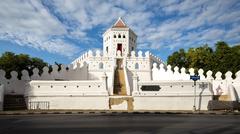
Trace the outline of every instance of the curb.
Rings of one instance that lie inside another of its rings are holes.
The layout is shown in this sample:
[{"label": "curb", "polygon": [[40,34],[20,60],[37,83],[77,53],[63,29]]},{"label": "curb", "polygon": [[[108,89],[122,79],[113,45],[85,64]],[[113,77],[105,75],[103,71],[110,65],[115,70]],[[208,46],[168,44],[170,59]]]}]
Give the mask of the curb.
[{"label": "curb", "polygon": [[62,114],[69,115],[73,114],[78,115],[90,114],[95,115],[108,115],[106,114],[117,115],[121,114],[124,115],[136,115],[140,114],[151,115],[188,115],[240,115],[240,112],[232,112],[214,111],[205,111],[201,112],[201,111],[196,112],[188,111],[2,111],[1,110],[0,115],[46,115],[53,114],[58,115]]}]

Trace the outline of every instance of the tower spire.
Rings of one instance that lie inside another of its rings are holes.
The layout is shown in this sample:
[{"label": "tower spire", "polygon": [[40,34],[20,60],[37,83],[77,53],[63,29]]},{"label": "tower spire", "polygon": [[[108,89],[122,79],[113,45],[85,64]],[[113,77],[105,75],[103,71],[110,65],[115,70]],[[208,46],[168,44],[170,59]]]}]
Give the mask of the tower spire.
[{"label": "tower spire", "polygon": [[123,21],[122,17],[119,17],[118,19],[114,24],[112,28],[126,28],[127,26],[125,22]]}]

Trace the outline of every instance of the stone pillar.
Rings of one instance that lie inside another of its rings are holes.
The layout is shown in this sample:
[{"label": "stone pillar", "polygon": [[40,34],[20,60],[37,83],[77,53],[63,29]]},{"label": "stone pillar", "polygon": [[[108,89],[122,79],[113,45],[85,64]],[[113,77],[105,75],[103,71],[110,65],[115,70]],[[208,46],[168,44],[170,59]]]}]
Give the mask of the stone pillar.
[{"label": "stone pillar", "polygon": [[229,94],[231,98],[231,101],[237,101],[237,98],[239,97],[237,97],[235,89],[233,85],[229,85],[228,88],[228,92],[231,92]]},{"label": "stone pillar", "polygon": [[136,72],[135,71],[132,77],[133,79],[133,88],[132,95],[137,95],[139,93],[138,88],[138,77]]},{"label": "stone pillar", "polygon": [[103,85],[102,86],[104,87],[102,87],[108,94],[107,83],[107,76],[105,72],[104,72],[102,76],[102,81]]}]

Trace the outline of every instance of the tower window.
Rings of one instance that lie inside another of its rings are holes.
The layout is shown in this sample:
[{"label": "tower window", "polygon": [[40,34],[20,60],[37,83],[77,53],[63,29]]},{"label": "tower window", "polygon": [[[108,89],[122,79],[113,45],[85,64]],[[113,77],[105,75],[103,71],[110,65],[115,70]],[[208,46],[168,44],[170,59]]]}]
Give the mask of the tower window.
[{"label": "tower window", "polygon": [[101,61],[99,64],[99,69],[103,69],[103,63]]},{"label": "tower window", "polygon": [[125,35],[123,35],[123,38],[125,38]]},{"label": "tower window", "polygon": [[119,33],[118,38],[121,38],[121,35]]},{"label": "tower window", "polygon": [[108,54],[108,47],[106,47],[106,51]]},{"label": "tower window", "polygon": [[134,49],[134,47],[132,47],[132,52]]},{"label": "tower window", "polygon": [[139,69],[139,64],[137,62],[135,65],[135,69]]},{"label": "tower window", "polygon": [[116,35],[114,35],[114,38],[116,38]]}]

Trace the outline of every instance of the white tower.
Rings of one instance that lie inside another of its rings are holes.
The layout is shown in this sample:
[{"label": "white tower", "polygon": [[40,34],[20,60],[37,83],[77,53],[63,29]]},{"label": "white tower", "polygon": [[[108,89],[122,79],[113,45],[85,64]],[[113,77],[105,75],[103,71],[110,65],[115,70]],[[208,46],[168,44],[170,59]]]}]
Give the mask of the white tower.
[{"label": "white tower", "polygon": [[122,57],[127,57],[130,55],[131,51],[135,51],[136,50],[136,46],[137,36],[125,23],[121,18],[120,16],[113,26],[106,31],[103,35],[103,52],[104,56],[110,57],[114,57],[117,55],[117,51],[120,51]]}]

